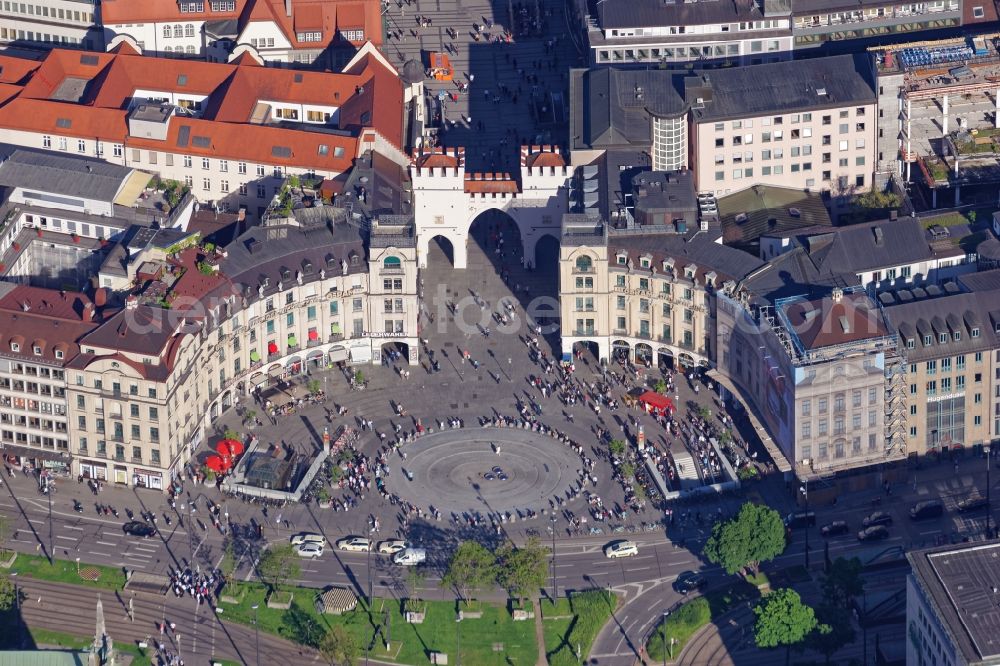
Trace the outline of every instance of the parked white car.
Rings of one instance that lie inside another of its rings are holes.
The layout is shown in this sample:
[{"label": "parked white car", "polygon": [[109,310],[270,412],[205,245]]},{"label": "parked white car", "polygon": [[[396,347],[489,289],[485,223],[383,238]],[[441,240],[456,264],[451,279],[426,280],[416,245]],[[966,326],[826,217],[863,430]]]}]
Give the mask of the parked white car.
[{"label": "parked white car", "polygon": [[401,539],[390,539],[378,543],[377,547],[377,551],[382,554],[386,554],[393,555],[410,547],[409,543]]},{"label": "parked white car", "polygon": [[296,552],[300,557],[317,558],[322,556],[324,552],[324,547],[323,543],[307,542],[301,544],[296,547]]},{"label": "parked white car", "polygon": [[622,540],[609,543],[605,546],[604,551],[606,557],[611,558],[630,557],[638,554],[638,547],[634,542],[626,540]]},{"label": "parked white car", "polygon": [[292,546],[297,546],[306,543],[314,543],[325,544],[326,539],[320,534],[304,532],[292,536],[290,541]]},{"label": "parked white car", "polygon": [[426,561],[426,553],[425,549],[419,548],[407,548],[398,552],[393,556],[393,560],[397,565],[406,566],[412,566],[417,565]]},{"label": "parked white car", "polygon": [[354,536],[350,536],[339,540],[335,543],[338,549],[351,552],[365,552],[371,549],[371,543],[369,539],[362,537]]}]

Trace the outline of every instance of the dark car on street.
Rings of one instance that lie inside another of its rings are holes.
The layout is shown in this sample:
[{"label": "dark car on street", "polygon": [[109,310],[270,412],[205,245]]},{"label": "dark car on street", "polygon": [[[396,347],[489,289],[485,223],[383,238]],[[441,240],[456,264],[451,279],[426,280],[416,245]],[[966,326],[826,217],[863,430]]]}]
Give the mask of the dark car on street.
[{"label": "dark car on street", "polygon": [[849,525],[844,521],[838,520],[827,524],[821,527],[821,535],[825,537],[831,537],[849,533]]},{"label": "dark car on street", "polygon": [[128,535],[146,538],[152,537],[156,534],[156,530],[147,523],[139,521],[131,521],[123,525],[123,532]]},{"label": "dark car on street", "polygon": [[862,523],[862,527],[866,528],[874,526],[882,525],[884,526],[892,524],[893,520],[891,515],[882,511],[876,511],[865,517]]},{"label": "dark car on street", "polygon": [[943,513],[944,506],[940,500],[927,500],[915,504],[910,510],[910,518],[913,520],[922,520],[940,517]]},{"label": "dark car on street", "polygon": [[889,535],[888,529],[883,525],[875,525],[861,530],[858,534],[858,540],[863,542],[868,541],[874,541],[886,539]]},{"label": "dark car on street", "polygon": [[987,501],[985,497],[977,496],[979,497],[970,497],[957,503],[957,510],[962,513],[966,513],[986,508],[987,506]]},{"label": "dark car on street", "polygon": [[700,590],[707,586],[708,582],[707,578],[702,574],[691,571],[685,571],[678,575],[673,585],[674,590],[682,594],[686,594],[692,591]]}]

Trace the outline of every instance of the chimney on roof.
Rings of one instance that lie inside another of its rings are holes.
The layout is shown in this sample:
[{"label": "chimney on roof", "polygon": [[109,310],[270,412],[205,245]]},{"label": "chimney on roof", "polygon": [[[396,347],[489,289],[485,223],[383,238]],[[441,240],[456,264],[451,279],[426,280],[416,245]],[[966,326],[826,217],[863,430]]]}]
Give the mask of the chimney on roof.
[{"label": "chimney on roof", "polygon": [[126,299],[126,310],[133,310],[137,309],[138,305],[138,298],[134,295],[129,295]]},{"label": "chimney on roof", "polygon": [[841,302],[844,294],[842,289],[838,288],[834,288],[832,292],[832,299],[835,304]]},{"label": "chimney on roof", "polygon": [[31,307],[30,301],[26,298],[22,303],[22,311],[26,312],[30,311]]},{"label": "chimney on roof", "polygon": [[289,17],[293,16],[292,15],[292,0],[285,0],[285,7],[286,15]]},{"label": "chimney on roof", "polygon": [[82,320],[85,322],[92,322],[94,318],[94,306],[92,302],[88,302],[84,304],[82,315]]}]

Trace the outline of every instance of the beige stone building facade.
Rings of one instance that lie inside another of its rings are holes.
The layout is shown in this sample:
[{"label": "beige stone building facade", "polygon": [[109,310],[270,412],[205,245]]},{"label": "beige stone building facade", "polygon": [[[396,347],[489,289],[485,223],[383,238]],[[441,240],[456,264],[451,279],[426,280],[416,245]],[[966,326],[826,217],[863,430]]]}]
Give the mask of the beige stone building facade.
[{"label": "beige stone building facade", "polygon": [[907,364],[908,410],[906,416],[907,452],[913,454],[941,453],[955,448],[980,446],[1000,437],[1000,396],[997,392],[1000,355],[1000,291],[994,289],[954,294],[938,298],[926,298],[886,308],[886,312],[898,332],[899,342]]},{"label": "beige stone building facade", "polygon": [[[179,278],[165,291],[131,293],[124,309],[94,321],[68,348],[56,388],[60,393],[59,445],[2,423],[0,434],[6,456],[13,452],[27,464],[40,465],[52,450],[67,463],[61,471],[133,486],[163,489],[182,471],[213,422],[227,410],[280,379],[302,379],[313,370],[337,364],[377,363],[390,350],[412,365],[418,361],[416,247],[412,224],[391,218],[366,232],[344,221],[333,221],[316,229],[285,225],[252,228],[227,250],[216,252],[195,244],[167,258],[162,267]],[[156,268],[141,252],[129,267],[133,275]],[[4,373],[0,372],[0,400],[20,400],[5,391]],[[56,299],[59,293],[36,288]],[[17,340],[15,346],[31,344]]]},{"label": "beige stone building facade", "polygon": [[563,325],[562,352],[570,355],[580,344],[591,347],[599,359],[627,356],[634,360],[656,363],[672,362],[689,367],[708,364],[714,356],[714,320],[712,295],[726,281],[740,278],[761,263],[749,255],[714,242],[706,235],[697,236],[696,231],[679,233],[669,225],[650,225],[636,229],[615,230],[584,216],[568,215],[564,217],[560,263],[560,306]]}]

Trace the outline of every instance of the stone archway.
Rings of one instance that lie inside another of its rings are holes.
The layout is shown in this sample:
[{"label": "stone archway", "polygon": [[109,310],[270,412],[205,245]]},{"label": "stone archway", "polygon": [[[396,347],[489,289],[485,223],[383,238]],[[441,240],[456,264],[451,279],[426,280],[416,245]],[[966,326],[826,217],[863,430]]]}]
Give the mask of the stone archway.
[{"label": "stone archway", "polygon": [[455,246],[453,241],[444,235],[436,235],[431,238],[427,248],[423,254],[424,258],[428,255],[442,255],[450,263],[452,267],[456,267]]},{"label": "stone archway", "polygon": [[616,360],[623,357],[631,359],[631,345],[627,342],[623,340],[616,340],[612,342],[612,353]]},{"label": "stone archway", "polygon": [[496,270],[502,266],[520,263],[521,257],[525,255],[521,230],[516,220],[503,210],[492,208],[477,215],[471,222],[468,228],[466,244],[466,254],[468,258],[468,250],[472,243],[476,243]]},{"label": "stone archway", "polygon": [[673,352],[670,348],[664,347],[659,347],[657,350],[657,358],[658,366],[662,369],[673,369],[675,365],[675,357]]},{"label": "stone archway", "polygon": [[637,343],[635,346],[635,361],[652,361],[653,353],[652,347],[647,343]]},{"label": "stone archway", "polygon": [[554,273],[558,271],[560,251],[560,247],[559,242],[555,235],[549,233],[545,233],[536,240],[532,260],[534,269],[539,272],[550,273]]}]

